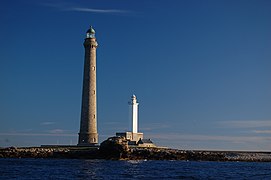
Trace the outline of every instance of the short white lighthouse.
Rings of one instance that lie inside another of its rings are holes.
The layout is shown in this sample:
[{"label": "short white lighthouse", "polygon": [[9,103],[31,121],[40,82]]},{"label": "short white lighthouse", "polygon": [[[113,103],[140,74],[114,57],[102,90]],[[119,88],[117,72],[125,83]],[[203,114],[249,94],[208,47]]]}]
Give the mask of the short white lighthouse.
[{"label": "short white lighthouse", "polygon": [[132,126],[131,131],[127,132],[117,132],[116,135],[117,136],[125,137],[128,141],[129,139],[129,145],[136,145],[139,141],[143,139],[143,133],[139,132],[138,131],[138,108],[139,102],[138,104],[137,99],[135,95],[132,95],[131,99],[128,103],[131,109],[131,114],[129,119],[132,123]]},{"label": "short white lighthouse", "polygon": [[132,125],[131,132],[117,132],[116,135],[118,137],[122,137],[128,140],[128,144],[131,148],[132,146],[141,147],[156,147],[150,139],[143,139],[143,134],[142,132],[138,132],[138,106],[139,104],[135,95],[132,95],[131,99],[128,103],[130,107],[131,111],[131,114],[129,119],[132,123]]},{"label": "short white lighthouse", "polygon": [[138,133],[138,104],[140,103],[138,103],[135,95],[132,95],[131,100],[129,103],[129,104],[131,107],[131,112],[133,113],[131,113],[132,129],[132,133]]}]

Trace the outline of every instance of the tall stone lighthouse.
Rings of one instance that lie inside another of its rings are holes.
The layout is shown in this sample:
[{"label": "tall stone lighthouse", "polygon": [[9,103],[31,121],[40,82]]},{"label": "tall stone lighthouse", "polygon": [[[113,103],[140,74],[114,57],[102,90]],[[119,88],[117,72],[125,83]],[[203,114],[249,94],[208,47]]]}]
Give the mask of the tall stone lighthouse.
[{"label": "tall stone lighthouse", "polygon": [[90,146],[94,145],[98,143],[97,122],[97,109],[96,77],[96,49],[98,45],[95,36],[95,31],[91,25],[86,33],[86,37],[84,43],[85,52],[84,63],[83,89],[82,94],[81,116],[80,127],[79,137],[78,142],[78,146]]}]

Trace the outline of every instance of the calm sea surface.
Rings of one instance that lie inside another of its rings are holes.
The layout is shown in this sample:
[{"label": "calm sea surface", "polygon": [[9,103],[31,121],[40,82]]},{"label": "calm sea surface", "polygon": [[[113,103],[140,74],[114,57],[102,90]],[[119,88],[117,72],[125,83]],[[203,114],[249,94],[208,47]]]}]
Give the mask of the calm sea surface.
[{"label": "calm sea surface", "polygon": [[235,162],[197,162],[175,161],[117,161],[95,160],[47,159],[0,159],[0,179],[258,179],[271,179],[271,163],[257,163]]}]

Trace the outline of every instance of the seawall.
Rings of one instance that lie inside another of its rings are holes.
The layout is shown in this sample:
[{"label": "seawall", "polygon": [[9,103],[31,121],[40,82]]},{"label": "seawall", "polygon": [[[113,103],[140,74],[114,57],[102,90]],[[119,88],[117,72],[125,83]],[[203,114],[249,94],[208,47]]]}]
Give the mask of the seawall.
[{"label": "seawall", "polygon": [[45,147],[21,147],[15,148],[17,147],[1,148],[0,151],[0,158],[73,158],[80,159],[78,158],[85,159],[95,159],[99,158],[99,154],[98,147],[87,147],[67,146],[47,146]]}]

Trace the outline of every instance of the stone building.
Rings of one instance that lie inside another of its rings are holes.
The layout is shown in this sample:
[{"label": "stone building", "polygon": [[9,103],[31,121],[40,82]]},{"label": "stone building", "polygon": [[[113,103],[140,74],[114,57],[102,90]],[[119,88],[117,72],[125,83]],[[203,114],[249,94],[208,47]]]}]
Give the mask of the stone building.
[{"label": "stone building", "polygon": [[138,147],[156,147],[156,145],[150,140],[152,139],[140,139],[137,144]]}]

